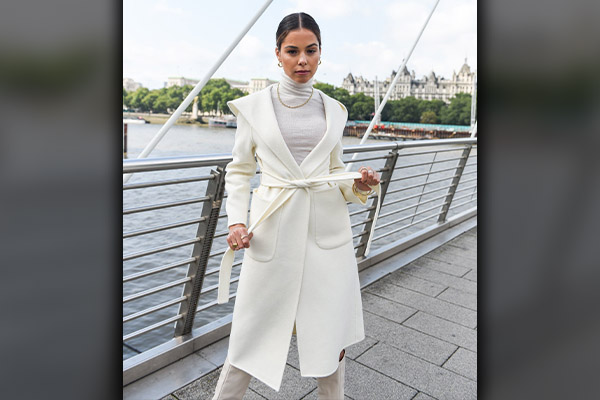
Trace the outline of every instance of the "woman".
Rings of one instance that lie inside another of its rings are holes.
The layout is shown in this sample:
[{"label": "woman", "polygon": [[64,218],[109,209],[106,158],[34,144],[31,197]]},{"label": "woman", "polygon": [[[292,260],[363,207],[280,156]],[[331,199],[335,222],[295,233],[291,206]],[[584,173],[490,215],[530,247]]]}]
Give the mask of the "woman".
[{"label": "woman", "polygon": [[[358,172],[344,173],[341,139],[348,113],[343,105],[312,86],[314,75],[320,63],[321,47],[320,30],[313,18],[303,12],[285,16],[277,28],[275,53],[283,70],[280,82],[251,95],[229,102],[229,107],[237,117],[237,128],[232,160],[226,167],[227,210],[229,231],[227,239],[229,246],[221,265],[218,302],[223,303],[229,300],[229,280],[234,250],[245,249],[234,308],[228,354],[216,388],[214,400],[243,398],[252,375],[279,392],[292,332],[296,332],[301,375],[317,377],[319,399],[343,399],[345,347],[365,339],[359,281],[346,200],[365,205],[372,186],[379,188],[379,174],[371,168],[361,167]],[[253,193],[248,228],[246,224],[251,180],[256,170],[255,155],[261,170],[261,184]]]}]

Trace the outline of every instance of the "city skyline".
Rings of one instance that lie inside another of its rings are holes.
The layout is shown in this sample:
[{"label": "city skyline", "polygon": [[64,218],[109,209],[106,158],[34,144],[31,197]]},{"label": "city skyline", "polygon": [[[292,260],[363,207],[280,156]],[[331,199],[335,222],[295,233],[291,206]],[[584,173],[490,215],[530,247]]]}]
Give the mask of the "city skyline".
[{"label": "city skyline", "polygon": [[[322,52],[323,63],[315,75],[315,80],[340,87],[348,72],[372,80],[376,76],[380,79],[390,76],[392,70],[397,70],[436,0],[379,1],[369,5],[357,0],[332,0],[326,3],[313,0],[275,0],[213,77],[247,81],[253,78],[280,79],[281,69],[277,67],[274,52],[274,33],[281,18],[291,12],[304,11],[312,15],[320,25],[323,45]],[[264,1],[231,0],[212,4],[208,7],[189,1],[170,2],[163,0],[143,2],[136,0],[130,0],[123,3],[123,77],[131,78],[150,89],[162,88],[169,77],[181,76],[193,79],[201,79]],[[456,0],[452,2],[440,2],[408,64],[408,68],[415,71],[417,76],[425,76],[434,70],[437,76],[451,77],[467,58],[472,70],[477,70],[476,0]]]},{"label": "city skyline", "polygon": [[[264,79],[269,80],[278,81],[279,79],[268,77],[253,77],[247,80],[241,79],[234,77],[213,76],[211,79],[223,79],[230,81],[243,82],[247,84],[254,80]],[[422,78],[425,79],[432,74],[433,72],[438,79],[448,79],[452,77],[452,73],[450,76],[444,76],[437,73],[435,68],[429,69],[429,74],[420,74],[406,66],[405,68],[418,79]],[[194,80],[199,81],[200,77],[186,76],[179,76],[171,75],[166,77],[161,87],[149,88],[142,84],[142,87],[150,89],[158,89],[164,87],[168,87],[168,81],[173,79],[182,78],[186,80]],[[347,77],[347,74],[342,80],[342,82],[338,83],[324,82],[316,78],[315,81],[319,83],[326,83],[331,84],[336,87],[342,88]],[[398,71],[395,69],[385,76],[379,76],[378,78],[381,83],[387,79],[393,78],[393,73]],[[359,77],[372,82],[375,79],[370,79],[366,74],[356,73],[348,73],[357,78]],[[136,83],[141,83],[134,78],[126,76],[123,76],[123,80],[132,80]],[[453,69],[454,73],[458,74],[460,71],[460,67]],[[469,62],[465,59],[465,63],[471,67]],[[385,92],[380,95],[383,96]]]}]

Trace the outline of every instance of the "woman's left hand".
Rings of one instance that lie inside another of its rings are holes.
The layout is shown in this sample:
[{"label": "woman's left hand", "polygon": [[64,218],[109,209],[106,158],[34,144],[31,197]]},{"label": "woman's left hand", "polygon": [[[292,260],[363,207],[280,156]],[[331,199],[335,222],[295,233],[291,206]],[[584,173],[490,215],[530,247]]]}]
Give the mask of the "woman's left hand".
[{"label": "woman's left hand", "polygon": [[355,184],[358,189],[366,191],[370,190],[370,186],[376,186],[380,181],[379,174],[374,170],[370,167],[361,166],[358,171],[362,173],[362,178],[358,178],[354,180]]}]

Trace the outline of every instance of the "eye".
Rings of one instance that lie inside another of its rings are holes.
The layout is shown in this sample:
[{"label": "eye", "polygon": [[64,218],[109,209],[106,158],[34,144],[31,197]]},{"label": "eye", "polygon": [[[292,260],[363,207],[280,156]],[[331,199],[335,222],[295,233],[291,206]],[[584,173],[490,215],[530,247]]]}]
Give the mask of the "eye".
[{"label": "eye", "polygon": [[288,50],[288,54],[295,54],[296,52],[296,50]]},{"label": "eye", "polygon": [[309,49],[308,52],[310,54],[312,54],[316,52],[317,51],[313,49]]}]

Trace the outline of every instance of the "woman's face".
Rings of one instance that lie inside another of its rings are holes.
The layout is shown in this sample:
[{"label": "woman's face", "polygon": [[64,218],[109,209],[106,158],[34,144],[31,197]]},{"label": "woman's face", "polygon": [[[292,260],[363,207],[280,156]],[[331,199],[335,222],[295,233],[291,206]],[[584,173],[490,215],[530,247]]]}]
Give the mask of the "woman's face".
[{"label": "woman's face", "polygon": [[278,60],[283,64],[283,68],[285,72],[290,78],[299,83],[305,83],[311,79],[317,70],[321,52],[316,35],[312,31],[302,28],[296,30],[290,31],[284,40],[281,45],[281,51],[276,48],[275,50]]}]

